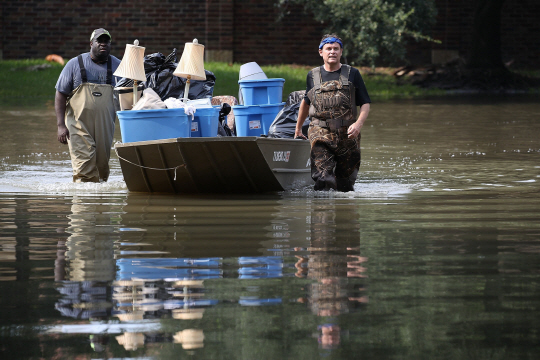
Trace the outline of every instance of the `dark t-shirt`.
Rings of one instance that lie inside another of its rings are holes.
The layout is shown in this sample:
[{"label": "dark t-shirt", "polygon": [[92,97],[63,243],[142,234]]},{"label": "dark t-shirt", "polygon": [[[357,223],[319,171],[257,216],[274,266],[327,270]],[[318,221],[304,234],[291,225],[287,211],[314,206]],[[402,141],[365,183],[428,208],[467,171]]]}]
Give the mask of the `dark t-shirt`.
[{"label": "dark t-shirt", "polygon": [[[360,73],[358,69],[351,67],[351,70],[349,74],[349,81],[353,83],[355,87],[355,98],[357,106],[361,106],[366,103],[371,103],[371,101],[364,83]],[[341,73],[342,66],[339,70],[333,72],[329,72],[324,69],[324,65],[320,67],[322,82],[325,82],[335,80],[339,80]],[[310,71],[307,76],[307,81],[306,94],[304,98],[305,102],[310,106],[310,101],[307,95],[309,91],[313,88],[314,84],[312,76],[312,71]]]}]

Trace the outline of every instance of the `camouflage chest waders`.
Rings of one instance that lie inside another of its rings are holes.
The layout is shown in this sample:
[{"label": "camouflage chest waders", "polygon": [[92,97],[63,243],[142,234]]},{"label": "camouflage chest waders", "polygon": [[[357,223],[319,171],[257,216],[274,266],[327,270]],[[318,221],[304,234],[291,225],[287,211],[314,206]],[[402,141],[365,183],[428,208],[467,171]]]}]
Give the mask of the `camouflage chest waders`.
[{"label": "camouflage chest waders", "polygon": [[360,134],[357,138],[349,139],[347,133],[348,127],[357,120],[357,112],[355,100],[355,86],[348,80],[351,67],[343,64],[339,80],[328,81],[323,83],[319,67],[312,70],[314,86],[308,94],[311,103],[309,113],[312,120],[309,126],[308,136],[311,144],[311,174],[315,184],[315,190],[336,189],[340,191],[353,191],[360,164]]},{"label": "camouflage chest waders", "polygon": [[66,125],[69,131],[70,137],[68,141],[73,171],[73,182],[93,182],[106,181],[109,176],[109,161],[114,132],[115,110],[113,99],[112,72],[112,63],[109,56],[107,67],[107,84],[88,83],[86,73],[81,56],[78,57],[81,73],[82,83],[73,91],[68,100],[66,110]]}]

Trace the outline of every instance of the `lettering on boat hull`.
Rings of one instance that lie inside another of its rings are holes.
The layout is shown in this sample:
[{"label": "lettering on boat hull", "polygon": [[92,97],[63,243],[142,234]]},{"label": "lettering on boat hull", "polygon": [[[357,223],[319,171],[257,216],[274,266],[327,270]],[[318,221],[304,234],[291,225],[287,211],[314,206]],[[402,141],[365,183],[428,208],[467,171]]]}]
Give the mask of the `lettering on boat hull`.
[{"label": "lettering on boat hull", "polygon": [[288,162],[290,157],[290,151],[274,151],[273,161],[280,162]]}]

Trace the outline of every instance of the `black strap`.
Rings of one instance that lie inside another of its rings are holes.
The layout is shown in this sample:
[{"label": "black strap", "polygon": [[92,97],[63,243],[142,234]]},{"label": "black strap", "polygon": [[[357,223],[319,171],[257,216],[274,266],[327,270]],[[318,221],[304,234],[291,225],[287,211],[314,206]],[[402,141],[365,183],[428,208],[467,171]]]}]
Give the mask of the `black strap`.
[{"label": "black strap", "polygon": [[[82,55],[78,55],[77,57],[78,59],[80,70],[81,75],[82,83],[84,83],[88,82],[88,80],[85,67],[84,67]],[[109,55],[107,63],[107,73],[106,84],[112,85],[112,78],[113,74],[112,69],[112,59]]]},{"label": "black strap", "polygon": [[344,114],[341,116],[333,119],[323,120],[318,119],[314,117],[311,117],[311,122],[312,124],[320,127],[331,128],[331,124],[332,124],[337,128],[343,127],[347,127],[353,124],[355,121],[350,119],[346,119]]},{"label": "black strap", "polygon": [[88,81],[87,77],[86,70],[83,63],[82,55],[78,55],[78,59],[80,70],[81,75],[82,83],[86,83]]},{"label": "black strap", "polygon": [[106,84],[112,85],[112,61],[111,56],[108,57],[107,68],[107,77]]}]

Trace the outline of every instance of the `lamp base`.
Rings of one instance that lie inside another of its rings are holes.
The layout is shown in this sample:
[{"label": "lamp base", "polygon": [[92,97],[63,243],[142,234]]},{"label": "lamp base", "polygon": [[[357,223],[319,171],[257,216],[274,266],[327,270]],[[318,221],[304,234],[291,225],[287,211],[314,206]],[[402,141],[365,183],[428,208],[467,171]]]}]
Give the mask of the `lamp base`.
[{"label": "lamp base", "polygon": [[189,75],[188,74],[186,85],[185,85],[183,101],[186,103],[187,103],[188,99],[188,97],[190,85],[191,76]]},{"label": "lamp base", "polygon": [[137,93],[138,88],[137,84],[137,80],[134,80],[133,89],[133,105],[134,107],[138,100],[138,91]]}]

